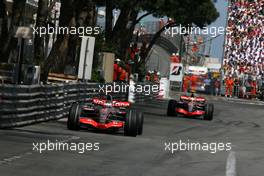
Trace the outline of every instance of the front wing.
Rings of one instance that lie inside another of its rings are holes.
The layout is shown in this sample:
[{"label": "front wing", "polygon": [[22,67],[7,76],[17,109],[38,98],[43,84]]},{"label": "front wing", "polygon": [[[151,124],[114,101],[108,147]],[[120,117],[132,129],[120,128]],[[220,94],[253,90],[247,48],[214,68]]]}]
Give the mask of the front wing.
[{"label": "front wing", "polygon": [[205,111],[200,110],[196,110],[191,112],[182,108],[176,108],[176,112],[185,116],[201,116],[205,114]]},{"label": "front wing", "polygon": [[79,120],[80,124],[89,125],[90,125],[95,128],[99,129],[103,129],[118,128],[123,128],[124,126],[124,122],[120,121],[114,121],[107,123],[102,123],[96,122],[96,121],[89,118],[83,117],[82,116]]}]

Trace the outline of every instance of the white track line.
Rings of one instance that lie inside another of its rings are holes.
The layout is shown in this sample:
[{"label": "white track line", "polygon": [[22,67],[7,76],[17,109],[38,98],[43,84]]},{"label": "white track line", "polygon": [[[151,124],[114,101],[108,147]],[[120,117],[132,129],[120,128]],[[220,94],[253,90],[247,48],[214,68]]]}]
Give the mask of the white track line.
[{"label": "white track line", "polygon": [[237,176],[236,165],[236,159],[235,152],[231,151],[228,156],[227,158],[226,169],[226,176]]},{"label": "white track line", "polygon": [[[0,165],[7,164],[17,160],[33,154],[32,152],[28,152],[24,153],[17,155],[6,158],[0,160]],[[64,140],[58,141],[56,142],[67,143],[73,140],[77,140],[81,138],[77,136],[69,136],[69,138]]]}]

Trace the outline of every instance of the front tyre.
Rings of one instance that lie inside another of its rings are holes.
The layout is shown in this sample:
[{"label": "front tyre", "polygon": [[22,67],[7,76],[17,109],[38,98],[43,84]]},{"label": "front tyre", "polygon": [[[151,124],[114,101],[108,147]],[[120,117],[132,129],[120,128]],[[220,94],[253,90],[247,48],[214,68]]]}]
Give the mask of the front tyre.
[{"label": "front tyre", "polygon": [[167,111],[167,116],[176,116],[177,115],[176,112],[177,101],[173,100],[169,100]]},{"label": "front tyre", "polygon": [[143,134],[143,130],[144,118],[144,114],[141,112],[140,111],[137,115],[137,121],[138,131],[138,135],[142,135]]},{"label": "front tyre", "polygon": [[209,120],[209,121],[213,120],[214,106],[213,104],[207,104],[205,107],[205,111],[204,120]]},{"label": "front tyre", "polygon": [[80,123],[79,125],[79,123],[80,111],[81,113],[80,109],[80,105],[78,103],[74,103],[71,107],[69,111],[68,121],[67,122],[67,126],[69,130],[79,130]]},{"label": "front tyre", "polygon": [[136,137],[138,133],[137,117],[137,114],[135,110],[129,110],[129,112],[128,112],[125,120],[124,131],[124,135],[127,136]]}]

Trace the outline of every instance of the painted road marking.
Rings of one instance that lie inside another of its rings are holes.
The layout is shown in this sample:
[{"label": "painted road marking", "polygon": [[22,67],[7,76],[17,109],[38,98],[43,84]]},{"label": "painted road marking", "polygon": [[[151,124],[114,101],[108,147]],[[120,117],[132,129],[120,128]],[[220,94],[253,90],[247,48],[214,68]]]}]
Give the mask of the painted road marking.
[{"label": "painted road marking", "polygon": [[27,156],[32,155],[32,153],[31,152],[28,152],[18,155],[13,156],[8,158],[6,158],[0,161],[0,165],[5,164],[7,164],[16,160],[19,159],[23,158]]},{"label": "painted road marking", "polygon": [[[15,155],[7,158],[3,158],[5,159],[0,160],[0,165],[2,165],[10,163],[16,161],[16,160],[21,159],[25,157],[34,154],[31,152],[27,152],[25,153],[21,153],[23,154]],[[71,141],[80,139],[80,137],[74,136],[69,136],[68,139],[62,140],[57,142],[59,142],[66,143]]]},{"label": "painted road marking", "polygon": [[234,151],[231,151],[228,156],[227,158],[226,169],[226,176],[237,176],[236,165],[236,156]]}]

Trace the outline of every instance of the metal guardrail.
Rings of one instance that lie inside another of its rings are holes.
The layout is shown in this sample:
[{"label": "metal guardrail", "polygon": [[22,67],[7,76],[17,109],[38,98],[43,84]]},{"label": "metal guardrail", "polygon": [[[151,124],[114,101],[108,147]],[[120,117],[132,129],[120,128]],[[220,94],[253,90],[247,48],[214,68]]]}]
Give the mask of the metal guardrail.
[{"label": "metal guardrail", "polygon": [[0,84],[7,83],[15,83],[16,76],[16,72],[17,68],[15,67],[17,67],[16,64],[7,64],[1,63],[0,66]]},{"label": "metal guardrail", "polygon": [[[34,85],[30,86],[20,85],[6,85],[4,84],[0,85],[0,128],[5,128],[26,125],[39,122],[62,118],[67,116],[70,107],[73,102],[79,101],[83,101],[94,97],[106,95],[102,92],[100,92],[99,85],[101,84],[91,83],[87,84],[83,83],[71,83],[73,84],[45,85]],[[145,95],[144,93],[137,93],[135,97],[135,102],[142,102],[152,100],[158,95],[156,94]],[[127,100],[127,93],[115,93],[111,93],[114,99],[118,99]]]}]

